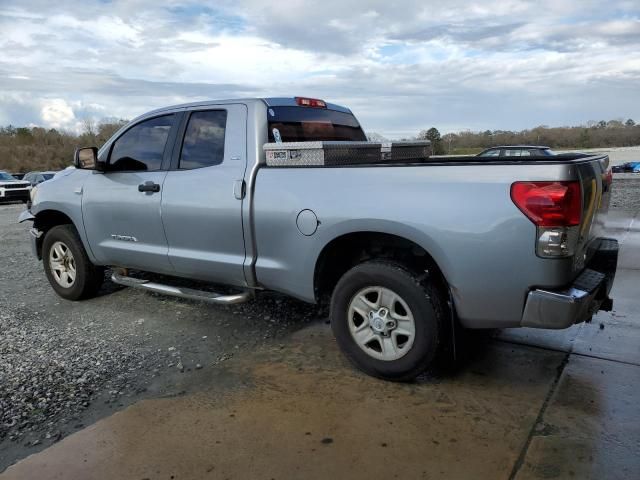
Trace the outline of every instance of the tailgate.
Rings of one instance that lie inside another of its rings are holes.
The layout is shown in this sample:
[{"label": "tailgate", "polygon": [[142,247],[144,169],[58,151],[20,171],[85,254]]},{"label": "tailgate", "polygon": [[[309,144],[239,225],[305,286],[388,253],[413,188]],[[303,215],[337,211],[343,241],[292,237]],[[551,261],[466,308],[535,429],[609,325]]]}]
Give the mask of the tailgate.
[{"label": "tailgate", "polygon": [[610,200],[611,186],[612,179],[608,156],[599,156],[588,162],[581,163],[576,166],[582,187],[583,197],[583,213],[579,231],[579,238],[574,263],[574,272],[580,272],[591,258],[599,246],[600,238],[604,237],[605,222]]}]

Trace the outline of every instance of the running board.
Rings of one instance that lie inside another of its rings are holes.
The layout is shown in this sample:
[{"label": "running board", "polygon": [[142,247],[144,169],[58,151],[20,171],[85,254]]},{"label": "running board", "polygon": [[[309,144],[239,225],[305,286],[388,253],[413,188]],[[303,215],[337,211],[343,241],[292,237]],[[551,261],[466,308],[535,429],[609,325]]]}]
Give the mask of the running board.
[{"label": "running board", "polygon": [[111,279],[114,283],[129,287],[137,288],[157,293],[188,299],[202,301],[215,304],[228,305],[236,304],[245,302],[251,298],[251,292],[245,291],[237,294],[227,295],[181,287],[175,287],[163,284],[153,282],[143,279],[138,279],[117,273],[113,273]]}]

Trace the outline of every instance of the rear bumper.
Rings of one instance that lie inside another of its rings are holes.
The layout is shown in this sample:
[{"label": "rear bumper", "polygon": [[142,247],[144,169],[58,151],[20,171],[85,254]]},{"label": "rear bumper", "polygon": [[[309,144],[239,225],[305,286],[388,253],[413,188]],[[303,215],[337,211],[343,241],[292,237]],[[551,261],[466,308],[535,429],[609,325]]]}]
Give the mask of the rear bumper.
[{"label": "rear bumper", "polygon": [[598,249],[593,256],[587,267],[574,281],[570,286],[560,290],[554,290],[536,289],[529,292],[527,298],[521,324],[524,327],[558,329],[566,328],[574,324],[590,320],[593,314],[600,310],[611,310],[613,303],[609,295],[615,277],[618,253],[618,242],[614,239],[601,239]]}]

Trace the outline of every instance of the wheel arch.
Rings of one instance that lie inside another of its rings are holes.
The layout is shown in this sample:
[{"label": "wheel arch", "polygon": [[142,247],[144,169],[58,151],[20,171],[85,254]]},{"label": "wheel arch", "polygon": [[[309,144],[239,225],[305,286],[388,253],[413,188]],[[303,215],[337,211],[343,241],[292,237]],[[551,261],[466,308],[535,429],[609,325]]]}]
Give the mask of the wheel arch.
[{"label": "wheel arch", "polygon": [[49,230],[55,226],[68,224],[73,225],[83,241],[81,231],[78,225],[76,225],[70,216],[60,210],[50,209],[45,209],[35,214],[34,223],[34,228],[39,232],[39,236],[36,239],[36,251],[38,259],[42,259],[42,246],[44,238]]},{"label": "wheel arch", "polygon": [[449,290],[449,284],[443,270],[432,254],[415,240],[405,236],[381,231],[367,231],[344,233],[334,238],[323,247],[318,256],[315,263],[313,282],[316,301],[321,302],[327,299],[331,294],[340,277],[347,271],[354,266],[365,261],[377,258],[395,260],[416,272],[432,276],[436,281],[439,287],[447,291]]}]

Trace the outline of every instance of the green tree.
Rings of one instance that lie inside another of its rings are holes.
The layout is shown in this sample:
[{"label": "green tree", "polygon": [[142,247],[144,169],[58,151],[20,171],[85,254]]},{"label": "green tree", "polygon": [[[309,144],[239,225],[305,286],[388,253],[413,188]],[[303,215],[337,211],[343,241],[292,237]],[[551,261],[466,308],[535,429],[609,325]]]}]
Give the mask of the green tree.
[{"label": "green tree", "polygon": [[635,126],[636,123],[635,122],[633,119],[629,118],[625,123],[625,124],[627,127],[631,127]]},{"label": "green tree", "polygon": [[420,133],[418,137],[420,139],[425,139],[431,141],[431,149],[433,155],[437,155],[444,154],[444,148],[442,144],[442,140],[440,132],[434,127]]}]

